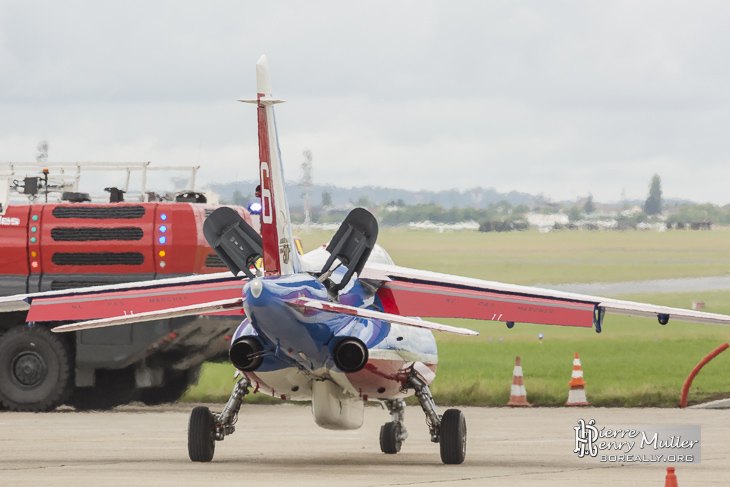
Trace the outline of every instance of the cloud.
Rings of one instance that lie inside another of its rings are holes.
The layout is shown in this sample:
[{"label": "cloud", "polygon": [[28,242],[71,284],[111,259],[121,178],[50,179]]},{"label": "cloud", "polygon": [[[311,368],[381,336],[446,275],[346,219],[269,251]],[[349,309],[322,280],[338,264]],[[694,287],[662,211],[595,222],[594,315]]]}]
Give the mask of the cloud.
[{"label": "cloud", "polygon": [[730,71],[723,52],[729,41],[730,8],[723,2],[656,2],[461,2],[454,5],[436,1],[347,3],[337,2],[256,4],[240,2],[127,2],[120,4],[85,1],[55,2],[4,2],[0,7],[0,112],[0,160],[32,160],[38,140],[50,141],[49,160],[151,160],[157,164],[201,164],[200,182],[254,178],[256,174],[255,110],[234,100],[254,94],[254,64],[262,52],[268,54],[275,94],[289,101],[276,109],[288,179],[298,179],[302,150],[313,150],[315,181],[345,185],[378,184],[414,189],[470,188],[477,185],[538,193],[557,199],[593,194],[597,200],[618,200],[623,189],[629,198],[644,198],[653,172],[661,174],[665,195],[728,204],[730,199],[721,183],[730,177],[728,127]]}]

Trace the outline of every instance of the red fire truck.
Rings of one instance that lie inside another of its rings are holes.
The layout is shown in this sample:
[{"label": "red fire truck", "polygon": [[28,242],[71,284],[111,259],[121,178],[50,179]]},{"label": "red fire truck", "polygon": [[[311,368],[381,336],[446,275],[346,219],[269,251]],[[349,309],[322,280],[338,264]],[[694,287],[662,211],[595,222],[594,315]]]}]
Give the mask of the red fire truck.
[{"label": "red fire truck", "polygon": [[[46,171],[43,175],[20,180],[5,177],[10,189],[3,195],[0,190],[0,296],[23,293],[66,289],[228,271],[204,239],[202,230],[205,217],[217,207],[207,204],[203,195],[190,191],[180,193],[171,201],[123,202],[123,191],[110,187],[110,203],[90,203],[87,195],[71,191],[63,192],[62,202],[41,202],[53,188]],[[241,322],[234,316],[205,316],[170,319],[111,328],[89,330],[69,335],[50,333],[50,323],[27,323],[24,312],[0,310],[0,408],[25,411],[49,411],[65,403],[80,409],[106,409],[135,400],[155,404],[177,400],[196,378],[202,362],[226,357],[230,332]],[[32,204],[13,204],[8,197],[14,191],[32,199]],[[245,208],[233,207],[250,224],[251,216]]]}]

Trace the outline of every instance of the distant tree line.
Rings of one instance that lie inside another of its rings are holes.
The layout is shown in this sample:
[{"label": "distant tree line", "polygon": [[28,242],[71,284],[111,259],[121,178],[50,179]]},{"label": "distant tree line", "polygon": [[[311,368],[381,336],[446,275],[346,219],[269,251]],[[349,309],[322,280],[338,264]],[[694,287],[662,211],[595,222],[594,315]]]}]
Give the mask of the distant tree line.
[{"label": "distant tree line", "polygon": [[418,222],[429,221],[433,223],[451,224],[468,221],[485,222],[508,222],[518,220],[524,220],[524,214],[530,210],[525,204],[514,207],[507,201],[501,201],[482,209],[469,207],[463,208],[452,207],[447,209],[440,205],[426,204],[420,204],[408,206],[402,206],[395,204],[389,205],[379,212],[379,221],[386,226],[395,226],[407,224],[411,222]]},{"label": "distant tree line", "polygon": [[722,207],[708,203],[703,204],[688,204],[680,205],[675,212],[668,217],[666,221],[671,224],[682,223],[686,224],[699,223],[711,223],[721,225],[730,225],[730,205],[726,205]]},{"label": "distant tree line", "polygon": [[[355,200],[350,200],[350,207],[364,207],[374,212],[381,226],[400,226],[415,222],[429,221],[436,224],[454,224],[470,221],[479,223],[479,231],[492,232],[520,230],[528,228],[526,213],[553,214],[562,213],[567,215],[569,223],[558,227],[567,229],[578,228],[606,227],[605,223],[590,225],[598,220],[616,221],[613,227],[620,230],[636,228],[646,223],[651,224],[665,223],[670,228],[683,228],[704,229],[714,225],[730,225],[730,204],[722,207],[711,204],[684,204],[667,208],[663,200],[660,175],[654,174],[649,185],[647,197],[640,210],[628,215],[614,207],[612,216],[600,211],[590,193],[584,202],[567,207],[561,203],[544,202],[540,207],[530,208],[525,205],[514,206],[505,200],[490,204],[487,208],[459,207],[446,208],[437,204],[422,204],[408,205],[401,199],[380,203],[371,201],[367,195],[361,195]],[[347,207],[333,207],[331,194],[325,191],[322,195],[321,204],[312,208],[312,220],[316,223],[340,223],[349,211]],[[256,199],[252,194],[245,195],[237,189],[231,201],[223,201],[224,204],[236,204],[244,206]],[[291,216],[294,221],[304,221],[303,208],[291,207]]]}]

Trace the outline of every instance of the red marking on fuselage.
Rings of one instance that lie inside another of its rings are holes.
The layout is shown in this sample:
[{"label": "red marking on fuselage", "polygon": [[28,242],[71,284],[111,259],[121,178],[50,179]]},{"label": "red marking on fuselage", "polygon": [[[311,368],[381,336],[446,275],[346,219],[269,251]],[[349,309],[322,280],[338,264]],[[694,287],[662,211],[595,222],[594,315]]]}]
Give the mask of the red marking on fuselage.
[{"label": "red marking on fuselage", "polygon": [[[370,359],[364,368],[359,371],[346,374],[347,378],[352,385],[361,392],[359,395],[384,399],[403,397],[411,394],[403,394],[402,391],[405,385],[411,370],[413,366],[413,362],[408,362],[401,360]],[[437,364],[424,364],[435,373],[437,368]]]}]

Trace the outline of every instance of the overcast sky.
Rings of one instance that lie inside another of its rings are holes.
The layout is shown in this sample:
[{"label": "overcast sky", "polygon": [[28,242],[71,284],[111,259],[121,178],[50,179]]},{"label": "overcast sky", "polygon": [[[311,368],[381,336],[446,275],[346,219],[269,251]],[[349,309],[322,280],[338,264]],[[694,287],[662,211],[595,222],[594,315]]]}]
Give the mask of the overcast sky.
[{"label": "overcast sky", "polygon": [[254,107],[234,100],[255,97],[255,63],[262,53],[268,57],[274,94],[288,102],[276,107],[282,155],[289,182],[301,179],[302,150],[312,150],[315,182],[351,186],[371,185],[436,190],[479,186],[538,193],[557,200],[577,198],[592,193],[599,202],[646,197],[653,173],[661,175],[664,196],[730,204],[730,2],[710,1],[475,1],[471,2],[397,1],[342,2],[44,1],[1,0],[0,5],[0,161],[34,161],[39,140],[49,141],[49,161],[151,161],[158,165],[201,165],[200,182],[251,180],[257,175],[256,116]]}]

